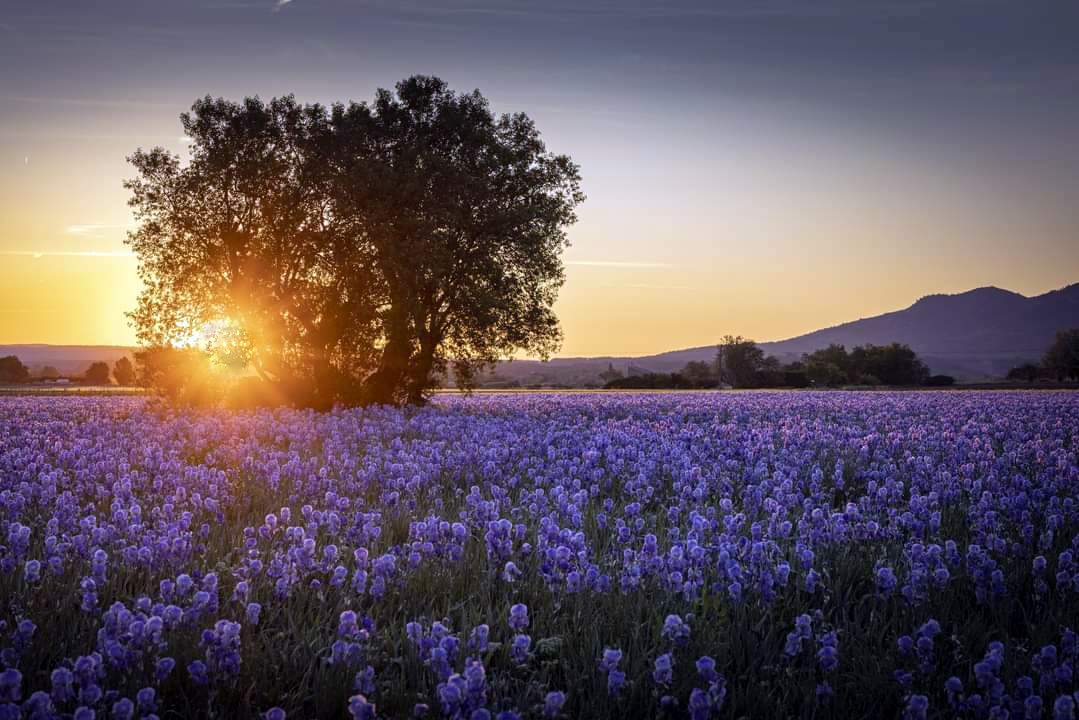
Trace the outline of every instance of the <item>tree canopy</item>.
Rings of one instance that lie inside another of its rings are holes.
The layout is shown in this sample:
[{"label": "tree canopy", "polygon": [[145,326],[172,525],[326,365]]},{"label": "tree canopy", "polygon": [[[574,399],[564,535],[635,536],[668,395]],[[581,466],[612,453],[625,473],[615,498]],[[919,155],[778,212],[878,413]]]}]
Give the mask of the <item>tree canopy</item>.
[{"label": "tree canopy", "polygon": [[1079,328],[1058,331],[1052,344],[1046,353],[1042,362],[1043,366],[1059,380],[1072,379],[1079,379]]},{"label": "tree canopy", "polygon": [[764,366],[765,357],[763,352],[753,340],[738,336],[727,335],[721,340],[717,352],[717,364],[721,381],[729,383],[732,387],[739,388],[752,387],[756,385],[758,374]]},{"label": "tree canopy", "polygon": [[126,357],[121,357],[113,364],[113,376],[118,384],[122,386],[129,386],[134,384],[136,375],[134,367],[131,361]]},{"label": "tree canopy", "polygon": [[843,345],[834,344],[804,356],[809,380],[818,385],[833,386],[845,384],[910,386],[923,384],[930,375],[927,367],[909,346],[897,342],[886,345],[872,345],[856,346],[849,353]]},{"label": "tree canopy", "polygon": [[127,183],[139,228],[129,236],[145,287],[132,318],[140,341],[147,346],[182,346],[197,334],[210,354],[237,364],[248,363],[290,403],[321,407],[343,403],[419,402],[442,374],[453,371],[458,385],[467,387],[480,368],[520,350],[546,358],[562,338],[552,306],[565,276],[561,256],[576,205],[583,200],[577,166],[567,157],[548,152],[533,122],[524,114],[494,116],[481,93],[456,94],[437,78],[416,75],[397,84],[395,91],[379,90],[372,104],[300,105],[290,96],[265,102],[253,97],[239,103],[205,97],[180,118],[192,153],[188,163],[163,149],[139,150],[130,159],[138,175]]},{"label": "tree canopy", "polygon": [[110,378],[110,371],[108,363],[101,361],[91,363],[84,375],[84,380],[87,384],[100,385],[109,384]]},{"label": "tree canopy", "polygon": [[0,382],[7,383],[21,383],[26,382],[29,378],[29,369],[21,362],[17,356],[9,355],[10,356],[0,357]]}]

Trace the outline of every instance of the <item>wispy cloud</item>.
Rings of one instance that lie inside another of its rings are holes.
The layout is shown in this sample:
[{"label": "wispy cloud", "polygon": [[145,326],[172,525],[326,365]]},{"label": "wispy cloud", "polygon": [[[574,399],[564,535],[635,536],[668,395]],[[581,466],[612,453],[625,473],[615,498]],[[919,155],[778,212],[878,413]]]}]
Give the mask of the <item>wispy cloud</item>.
[{"label": "wispy cloud", "polygon": [[11,256],[39,258],[52,257],[77,257],[120,258],[135,257],[133,252],[127,251],[61,251],[39,250],[0,250],[0,255],[7,256]]},{"label": "wispy cloud", "polygon": [[565,263],[571,266],[598,267],[625,268],[630,269],[655,269],[670,268],[674,266],[667,263],[624,261],[605,260],[570,260]]},{"label": "wispy cloud", "polygon": [[682,285],[667,285],[645,284],[614,284],[610,285],[602,285],[601,288],[625,288],[634,289],[657,290],[690,290],[695,289],[690,286]]},{"label": "wispy cloud", "polygon": [[98,236],[104,231],[111,230],[126,229],[132,226],[128,225],[90,224],[77,224],[68,226],[64,229],[66,234],[84,237],[89,237]]},{"label": "wispy cloud", "polygon": [[276,0],[273,8],[273,12],[278,12],[288,5],[294,1],[292,0]]}]

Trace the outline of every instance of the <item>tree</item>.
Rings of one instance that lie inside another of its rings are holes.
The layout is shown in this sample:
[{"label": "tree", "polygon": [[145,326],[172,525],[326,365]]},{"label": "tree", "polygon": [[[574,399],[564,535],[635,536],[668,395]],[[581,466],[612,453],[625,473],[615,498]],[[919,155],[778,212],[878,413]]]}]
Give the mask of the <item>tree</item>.
[{"label": "tree", "polygon": [[564,278],[561,253],[566,244],[565,228],[575,221],[574,207],[583,200],[578,169],[567,156],[548,154],[532,121],[525,114],[494,116],[481,93],[455,94],[438,78],[415,76],[399,83],[395,94],[381,89],[372,105],[335,106],[332,121],[344,181],[334,184],[336,205],[370,240],[386,300],[379,310],[382,340],[379,367],[366,383],[368,399],[379,402],[420,400],[432,377],[453,361],[455,377],[468,383],[477,371],[520,348],[546,359],[562,338],[552,306]]},{"label": "tree", "polygon": [[126,356],[120,358],[114,363],[113,370],[113,375],[118,385],[125,386],[133,385],[135,380],[135,370],[130,360]]},{"label": "tree", "polygon": [[799,388],[808,387],[810,383],[804,362],[798,361],[794,361],[783,366],[783,385],[788,387]]},{"label": "tree", "polygon": [[1042,375],[1042,369],[1036,363],[1027,362],[1015,367],[1011,368],[1006,375],[1006,379],[1016,381],[1034,382]]},{"label": "tree", "polygon": [[1055,375],[1058,380],[1079,379],[1079,328],[1058,331],[1054,341],[1044,356],[1042,363],[1044,367]]},{"label": "tree", "polygon": [[622,372],[613,367],[613,363],[609,363],[608,368],[600,373],[599,377],[602,382],[606,384],[616,380],[622,379],[624,376]]},{"label": "tree", "polygon": [[846,351],[845,346],[833,343],[826,347],[804,356],[804,360],[808,379],[816,385],[825,386],[836,386],[856,381],[858,377],[851,377],[852,363],[850,355]]},{"label": "tree", "polygon": [[21,383],[26,382],[29,378],[29,369],[21,362],[17,356],[9,355],[10,356],[0,357],[0,383]]},{"label": "tree", "polygon": [[864,361],[859,360],[853,369],[860,375],[874,375],[882,384],[897,386],[922,385],[929,376],[929,370],[916,354],[909,346],[897,342],[882,346],[868,345],[861,349],[864,353]]},{"label": "tree", "polygon": [[61,377],[59,370],[53,366],[46,365],[40,370],[39,376],[41,379],[54,380]]},{"label": "tree", "polygon": [[[138,228],[127,239],[137,258],[144,289],[131,317],[139,339],[155,360],[165,361],[164,348],[185,345],[194,333],[210,328],[204,348],[212,354],[225,345],[228,354],[240,353],[263,379],[300,404],[331,405],[342,386],[355,387],[363,372],[372,369],[377,295],[367,284],[365,245],[347,231],[344,220],[330,212],[329,189],[331,169],[322,153],[329,135],[327,111],[319,106],[300,107],[291,96],[264,102],[249,98],[241,104],[205,97],[180,117],[185,133],[190,139],[191,162],[182,167],[179,157],[160,148],[137,152],[129,158],[139,175],[127,183]],[[172,372],[154,372],[149,379],[172,378]]]},{"label": "tree", "polygon": [[727,382],[732,386],[738,388],[753,387],[757,381],[757,374],[764,362],[764,353],[752,340],[738,336],[728,336],[724,337],[718,348],[717,363],[721,369],[721,380]]},{"label": "tree", "polygon": [[833,386],[849,383],[872,385],[880,384],[902,386],[922,384],[929,376],[929,370],[910,347],[897,343],[879,346],[870,344],[855,347],[849,354],[844,346],[834,344],[805,356],[807,375],[815,384]]},{"label": "tree", "polygon": [[834,387],[848,382],[848,377],[844,369],[835,363],[809,357],[806,363],[806,372],[808,380],[817,386]]},{"label": "tree", "polygon": [[715,387],[718,381],[714,369],[714,365],[703,361],[689,361],[679,373],[685,381],[693,387],[704,388]]},{"label": "tree", "polygon": [[456,94],[437,78],[417,76],[398,83],[395,92],[380,90],[372,104],[299,106],[292,97],[236,103],[205,98],[180,118],[190,142],[191,160],[186,166],[161,148],[131,156],[139,176],[127,184],[139,228],[129,237],[146,288],[132,317],[143,345],[172,346],[209,325],[229,329],[227,342],[206,344],[212,353],[225,344],[293,403],[321,407],[338,402],[418,402],[452,362],[457,383],[468,387],[480,369],[520,349],[545,358],[559,345],[560,331],[551,307],[565,275],[560,256],[581,195],[577,167],[565,156],[548,153],[532,121],[522,114],[494,116],[480,93]]},{"label": "tree", "polygon": [[94,385],[105,385],[110,383],[110,371],[107,363],[99,361],[91,364],[84,375],[84,383]]}]

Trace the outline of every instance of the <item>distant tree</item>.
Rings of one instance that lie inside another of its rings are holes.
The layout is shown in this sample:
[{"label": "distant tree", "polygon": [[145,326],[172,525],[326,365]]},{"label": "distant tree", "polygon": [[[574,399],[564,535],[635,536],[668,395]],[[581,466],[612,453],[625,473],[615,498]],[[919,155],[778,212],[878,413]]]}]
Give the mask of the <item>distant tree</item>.
[{"label": "distant tree", "polygon": [[867,374],[875,376],[885,385],[900,386],[922,385],[929,376],[929,370],[909,346],[897,343],[881,346],[867,345],[860,349],[864,352],[864,361],[860,361],[856,371],[860,374]]},{"label": "distant tree", "polygon": [[956,381],[953,376],[939,374],[927,377],[924,384],[930,387],[945,387],[954,385]]},{"label": "distant tree", "polygon": [[113,370],[113,375],[119,385],[124,386],[129,386],[134,384],[135,378],[135,370],[130,360],[125,356],[120,358],[114,363]]},{"label": "distant tree", "polygon": [[718,381],[715,372],[714,365],[703,361],[689,361],[679,373],[691,386],[699,388],[704,388],[715,387]]},{"label": "distant tree", "polygon": [[717,364],[720,368],[721,380],[737,388],[753,387],[757,382],[759,372],[764,362],[764,353],[753,340],[738,336],[729,335],[724,337],[718,348],[717,357]]},{"label": "distant tree", "polygon": [[38,375],[41,379],[50,380],[54,380],[61,377],[59,370],[53,366],[47,365],[43,367]]},{"label": "distant tree", "polygon": [[857,381],[857,376],[852,370],[852,361],[844,346],[837,344],[832,344],[827,347],[815,351],[804,356],[804,360],[808,377],[815,385],[824,386],[835,386]]},{"label": "distant tree", "polygon": [[147,346],[175,345],[205,324],[228,320],[241,328],[240,346],[256,371],[292,403],[325,408],[334,403],[418,403],[452,362],[458,386],[470,387],[480,369],[520,349],[546,358],[562,338],[552,307],[565,276],[561,256],[576,205],[583,200],[578,170],[568,157],[548,152],[531,120],[523,113],[495,116],[480,92],[455,94],[438,78],[414,76],[376,94],[374,102],[333,106],[300,105],[291,97],[237,103],[206,97],[181,116],[192,159],[186,163],[163,149],[136,152],[131,158],[139,176],[128,183],[138,228],[129,238],[145,288],[133,317],[140,341]]},{"label": "distant tree", "polygon": [[783,385],[784,377],[783,366],[780,360],[774,356],[765,356],[761,361],[756,373],[753,383],[754,387],[778,387]]},{"label": "distant tree", "polygon": [[1015,367],[1011,368],[1006,375],[1006,379],[1016,381],[1034,382],[1042,375],[1043,369],[1034,363],[1028,362]]},{"label": "distant tree", "polygon": [[98,361],[91,364],[84,375],[84,383],[92,385],[105,385],[110,383],[110,371],[107,363]]},{"label": "distant tree", "polygon": [[794,388],[802,388],[810,386],[809,380],[804,362],[800,361],[793,361],[782,366],[781,370],[782,380],[782,386]]},{"label": "distant tree", "polygon": [[812,384],[818,386],[833,387],[845,384],[849,381],[846,371],[836,363],[810,357],[806,363],[806,374]]},{"label": "distant tree", "polygon": [[1042,361],[1043,366],[1059,380],[1074,379],[1079,379],[1079,328],[1057,331],[1054,342],[1046,353]]},{"label": "distant tree", "polygon": [[600,373],[599,377],[602,382],[606,384],[624,377],[623,373],[614,368],[613,363],[609,363],[608,368]]},{"label": "distant tree", "polygon": [[0,357],[0,383],[22,383],[27,381],[30,377],[28,368],[21,362],[17,356],[11,355],[10,356]]},{"label": "distant tree", "polygon": [[857,346],[849,354],[843,346],[834,344],[805,356],[807,373],[814,384],[834,386],[846,383],[867,385],[880,384],[899,386],[921,385],[929,375],[928,369],[911,348],[898,342],[887,345],[871,345]]}]

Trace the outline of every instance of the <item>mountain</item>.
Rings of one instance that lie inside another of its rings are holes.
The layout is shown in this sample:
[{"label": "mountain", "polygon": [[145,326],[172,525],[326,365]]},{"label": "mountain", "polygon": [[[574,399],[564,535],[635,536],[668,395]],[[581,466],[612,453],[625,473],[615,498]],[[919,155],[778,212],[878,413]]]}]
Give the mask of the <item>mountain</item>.
[{"label": "mountain", "polygon": [[[904,343],[916,350],[934,373],[949,374],[966,381],[999,378],[1019,362],[1039,360],[1060,328],[1079,327],[1079,283],[1033,297],[989,286],[953,295],[939,294],[923,297],[906,309],[849,322],[785,340],[759,343],[764,351],[787,362],[834,343],[851,347],[862,344]],[[625,373],[629,367],[655,372],[669,372],[680,369],[689,361],[713,361],[716,347],[711,345],[641,357],[561,358],[546,362],[517,360],[499,364],[494,375],[501,380],[528,384],[542,382],[573,385],[598,382],[598,374],[610,366]]]},{"label": "mountain", "polygon": [[[1024,361],[1038,361],[1048,347],[1058,329],[1079,327],[1079,283],[1032,298],[990,286],[952,295],[940,294],[923,297],[906,309],[849,322],[785,340],[759,343],[764,351],[786,362],[833,343],[851,347],[862,344],[905,343],[917,351],[933,372],[952,375],[966,381],[1000,378],[1012,367]],[[549,361],[521,360],[500,363],[484,380],[486,386],[515,385],[563,385],[577,387],[602,384],[600,374],[611,366],[622,372],[673,372],[692,360],[713,361],[716,347],[711,345],[640,357],[558,358]],[[65,374],[83,373],[91,362],[103,360],[111,364],[121,356],[132,356],[133,348],[116,346],[0,345],[0,357],[13,354],[34,370],[50,364]]]}]

